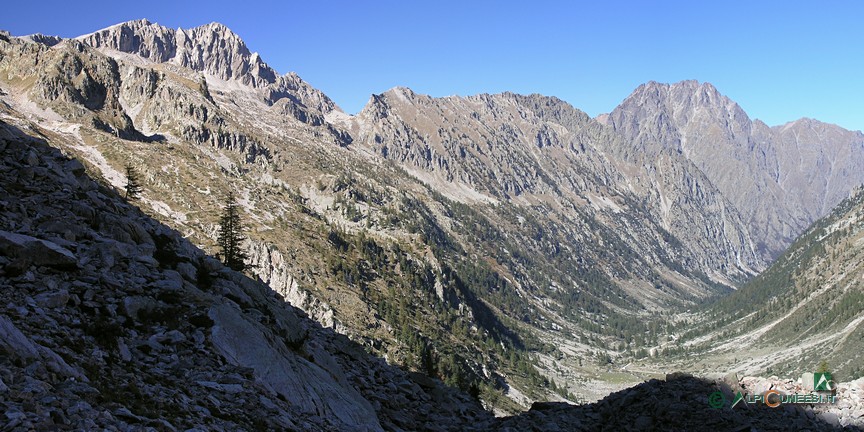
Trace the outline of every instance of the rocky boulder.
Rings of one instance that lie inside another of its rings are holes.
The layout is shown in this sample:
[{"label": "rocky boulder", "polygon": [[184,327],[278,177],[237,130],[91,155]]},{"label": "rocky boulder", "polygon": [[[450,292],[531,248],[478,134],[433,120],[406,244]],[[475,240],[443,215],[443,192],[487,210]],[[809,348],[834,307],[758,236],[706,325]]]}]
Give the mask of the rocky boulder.
[{"label": "rocky boulder", "polygon": [[77,267],[77,260],[72,252],[52,242],[25,235],[0,230],[0,250],[4,255],[14,259],[13,266],[25,268],[31,265],[54,267],[60,269],[69,269]]}]

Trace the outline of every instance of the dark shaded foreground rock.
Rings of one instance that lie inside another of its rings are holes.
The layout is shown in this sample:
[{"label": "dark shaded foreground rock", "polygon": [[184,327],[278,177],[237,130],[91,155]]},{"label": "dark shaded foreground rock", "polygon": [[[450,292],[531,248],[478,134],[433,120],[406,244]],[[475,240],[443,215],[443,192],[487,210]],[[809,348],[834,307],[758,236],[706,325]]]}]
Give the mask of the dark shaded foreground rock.
[{"label": "dark shaded foreground rock", "polygon": [[427,378],[418,386],[416,377],[368,354],[361,346],[309,319],[264,284],[230,270],[189,243],[180,234],[160,224],[90,178],[80,166],[43,141],[26,135],[18,128],[0,121],[0,430],[99,430],[142,431],[297,430],[307,431],[454,430],[492,418],[475,399]]},{"label": "dark shaded foreground rock", "polygon": [[[852,426],[842,427],[818,415],[805,406],[782,405],[776,409],[761,405],[740,405],[730,408],[734,395],[730,387],[722,381],[718,382],[677,374],[664,381],[654,379],[631,388],[614,393],[595,403],[576,406],[563,403],[551,403],[535,404],[532,409],[517,416],[495,419],[478,426],[478,429],[493,431],[637,431],[651,430],[672,431],[790,431],[861,430]],[[725,402],[721,408],[712,408],[709,404],[709,396],[718,390],[724,394]]]}]

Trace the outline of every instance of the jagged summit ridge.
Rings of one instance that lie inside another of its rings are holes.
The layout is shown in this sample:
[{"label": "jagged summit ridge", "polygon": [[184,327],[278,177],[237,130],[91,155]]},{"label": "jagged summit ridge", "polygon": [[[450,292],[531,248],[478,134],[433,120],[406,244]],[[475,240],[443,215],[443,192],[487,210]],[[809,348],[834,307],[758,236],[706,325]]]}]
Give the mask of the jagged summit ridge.
[{"label": "jagged summit ridge", "polygon": [[242,39],[227,27],[215,22],[185,30],[181,28],[173,29],[143,19],[122,23],[76,38],[94,47],[104,47],[139,55],[155,62],[162,63],[170,61],[184,67],[208,73],[225,80],[235,79],[256,87],[276,82],[276,73],[260,59],[260,56],[252,54]]},{"label": "jagged summit ridge", "polygon": [[265,99],[271,103],[288,96],[305,106],[325,114],[338,108],[332,100],[321,92],[310,86],[293,73],[282,76],[264,62],[259,54],[251,52],[243,40],[226,26],[215,22],[188,29],[173,29],[142,19],[119,24],[75,38],[95,48],[109,49],[138,55],[156,63],[170,63],[204,73],[224,81],[238,81],[245,85],[266,91]]},{"label": "jagged summit ridge", "polygon": [[39,43],[50,47],[55,45],[63,41],[63,38],[56,36],[46,35],[39,33],[33,34],[21,37],[21,39],[28,40],[32,42]]}]

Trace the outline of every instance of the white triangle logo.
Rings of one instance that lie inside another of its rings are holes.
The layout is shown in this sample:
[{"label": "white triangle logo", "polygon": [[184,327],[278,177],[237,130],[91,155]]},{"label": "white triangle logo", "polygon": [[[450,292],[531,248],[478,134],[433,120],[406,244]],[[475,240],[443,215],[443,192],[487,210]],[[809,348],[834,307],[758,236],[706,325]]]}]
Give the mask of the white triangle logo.
[{"label": "white triangle logo", "polygon": [[[815,388],[819,389],[823,388],[828,390],[832,390],[831,386],[826,377],[826,375],[822,374],[824,375],[821,375],[820,379],[816,385]],[[824,382],[824,387],[823,385]]]}]

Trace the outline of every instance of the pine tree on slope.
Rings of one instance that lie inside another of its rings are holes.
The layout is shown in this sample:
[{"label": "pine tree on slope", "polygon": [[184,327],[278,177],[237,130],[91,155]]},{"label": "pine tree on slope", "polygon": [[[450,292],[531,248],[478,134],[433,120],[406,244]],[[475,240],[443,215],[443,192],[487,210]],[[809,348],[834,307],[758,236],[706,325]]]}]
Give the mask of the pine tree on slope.
[{"label": "pine tree on slope", "polygon": [[229,191],[220,221],[220,226],[219,235],[217,241],[222,251],[220,257],[225,265],[236,271],[243,271],[249,267],[247,263],[248,255],[242,248],[242,243],[245,239],[239,213],[239,206],[235,201],[234,193]]}]

